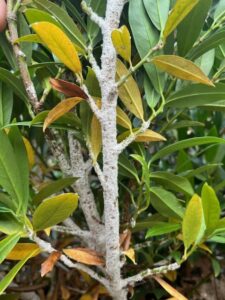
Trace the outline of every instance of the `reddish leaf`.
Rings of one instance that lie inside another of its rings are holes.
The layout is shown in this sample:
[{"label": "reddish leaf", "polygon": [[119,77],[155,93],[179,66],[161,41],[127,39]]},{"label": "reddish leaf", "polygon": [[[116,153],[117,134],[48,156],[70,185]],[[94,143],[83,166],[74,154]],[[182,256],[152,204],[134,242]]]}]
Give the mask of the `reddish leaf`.
[{"label": "reddish leaf", "polygon": [[46,275],[47,273],[51,272],[56,263],[59,259],[61,255],[61,253],[57,251],[53,251],[55,252],[52,252],[48,258],[41,264],[41,275],[42,277]]},{"label": "reddish leaf", "polygon": [[59,79],[55,79],[51,78],[50,81],[51,84],[53,88],[54,89],[60,92],[69,97],[79,97],[85,99],[89,98],[88,97],[86,94],[80,87],[73,83]]},{"label": "reddish leaf", "polygon": [[90,249],[86,248],[76,248],[74,249],[63,249],[63,252],[69,257],[79,262],[90,265],[96,265],[94,266],[100,265],[104,265],[104,260],[102,256],[96,252]]}]

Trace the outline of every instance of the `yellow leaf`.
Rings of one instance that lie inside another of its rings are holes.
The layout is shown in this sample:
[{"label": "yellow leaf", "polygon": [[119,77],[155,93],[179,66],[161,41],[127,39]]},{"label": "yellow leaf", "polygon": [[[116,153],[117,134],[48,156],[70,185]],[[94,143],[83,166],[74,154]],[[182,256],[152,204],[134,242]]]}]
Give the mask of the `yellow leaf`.
[{"label": "yellow leaf", "polygon": [[[133,78],[132,76],[129,76],[127,80],[124,83],[124,84],[119,87],[119,96],[121,100],[129,111],[133,113],[136,117],[142,120],[144,119],[144,116],[143,107],[141,95],[137,84]],[[117,62],[117,66],[116,79],[118,80],[127,75],[129,71],[127,69],[125,65],[118,59]]]},{"label": "yellow leaf", "polygon": [[112,38],[113,44],[118,54],[124,59],[129,62],[130,62],[131,56],[131,37],[128,29],[124,24],[121,28],[117,29],[115,29],[112,33]]},{"label": "yellow leaf", "polygon": [[123,254],[127,256],[135,265],[136,263],[135,256],[135,252],[133,248],[132,248],[128,249],[128,250],[123,252]]},{"label": "yellow leaf", "polygon": [[35,161],[35,153],[31,144],[28,139],[27,140],[24,136],[23,138],[23,141],[27,152],[28,160],[30,169],[32,169],[33,165],[34,167]]},{"label": "yellow leaf", "polygon": [[139,134],[135,140],[137,142],[153,142],[166,141],[166,138],[165,138],[161,135],[160,134],[149,129],[147,130],[143,133]]},{"label": "yellow leaf", "polygon": [[102,139],[101,126],[99,121],[95,115],[94,114],[91,122],[90,139],[90,144],[92,152],[94,156],[94,160],[97,161],[98,156],[101,151],[102,145]]},{"label": "yellow leaf", "polygon": [[[9,254],[8,253],[7,259],[12,260],[22,260],[30,254],[28,253],[30,253],[34,252],[32,256],[33,257],[37,255],[41,252],[41,249],[36,244],[32,243],[17,243],[16,245]],[[38,250],[35,252],[33,251]]]},{"label": "yellow leaf", "polygon": [[166,278],[172,282],[176,281],[177,277],[177,271],[173,270],[175,271],[168,271],[168,272],[164,274]]},{"label": "yellow leaf", "polygon": [[93,298],[91,294],[87,293],[83,295],[82,295],[79,300],[93,300]]},{"label": "yellow leaf", "polygon": [[83,100],[82,98],[76,97],[72,97],[74,98],[69,98],[62,101],[53,108],[48,114],[44,122],[43,129],[44,132],[48,126],[49,127],[54,121],[55,121],[68,112]]},{"label": "yellow leaf", "polygon": [[202,244],[198,246],[200,248],[206,251],[211,254],[212,254],[212,252],[210,248],[204,244]]},{"label": "yellow leaf", "polygon": [[69,257],[77,261],[88,265],[92,265],[96,266],[100,265],[100,266],[104,265],[104,260],[102,256],[93,250],[86,248],[74,248],[72,249],[63,249],[63,252]]},{"label": "yellow leaf", "polygon": [[182,227],[183,240],[185,248],[185,254],[190,246],[193,244],[197,244],[201,238],[204,232],[202,227],[204,222],[203,221],[203,210],[202,206],[201,199],[196,193],[189,202],[185,212],[183,220]]},{"label": "yellow leaf", "polygon": [[172,296],[176,298],[174,299],[181,300],[189,300],[185,297],[170,285],[162,279],[158,277],[154,276],[154,278],[168,293]]},{"label": "yellow leaf", "polygon": [[119,107],[117,107],[117,124],[118,124],[123,127],[129,129],[131,132],[132,128],[132,125],[130,120],[127,114]]},{"label": "yellow leaf", "polygon": [[76,73],[80,73],[82,69],[81,63],[77,53],[77,51],[74,45],[71,41],[61,29],[57,26],[51,23],[47,22],[39,22],[31,25],[33,29],[37,34],[41,40],[58,58],[60,60],[70,69],[74,72]]},{"label": "yellow leaf", "polygon": [[45,232],[47,236],[50,236],[51,231],[51,227],[44,229],[44,233]]},{"label": "yellow leaf", "polygon": [[191,61],[178,56],[172,55],[163,55],[159,56],[155,56],[152,60],[152,63],[164,71],[178,78],[204,84],[210,86],[214,86],[214,85],[207,76],[203,73],[201,69]]},{"label": "yellow leaf", "polygon": [[200,0],[177,0],[167,20],[163,34],[164,41],[177,26],[188,14],[194,7],[199,1]]}]

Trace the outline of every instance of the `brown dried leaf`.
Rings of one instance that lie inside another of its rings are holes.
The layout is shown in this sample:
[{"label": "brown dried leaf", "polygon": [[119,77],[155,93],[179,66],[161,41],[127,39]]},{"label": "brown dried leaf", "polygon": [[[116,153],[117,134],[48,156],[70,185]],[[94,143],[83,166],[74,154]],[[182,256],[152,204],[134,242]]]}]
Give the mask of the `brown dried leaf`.
[{"label": "brown dried leaf", "polygon": [[126,230],[121,234],[120,235],[120,247],[123,251],[127,251],[129,249],[131,240],[131,231],[127,229],[128,230]]},{"label": "brown dried leaf", "polygon": [[72,259],[84,264],[91,265],[99,266],[104,265],[104,260],[102,256],[93,250],[86,248],[74,248],[72,249],[63,249],[63,251],[66,255]]},{"label": "brown dried leaf", "polygon": [[44,132],[48,126],[49,127],[54,121],[55,121],[68,112],[83,100],[82,98],[76,97],[72,97],[74,98],[69,98],[62,101],[51,110],[48,114],[44,122],[43,129]]},{"label": "brown dried leaf", "polygon": [[53,251],[55,252],[52,252],[49,256],[41,265],[41,277],[44,277],[47,273],[51,272],[54,267],[56,263],[59,259],[61,255],[61,253],[57,251]]},{"label": "brown dried leaf", "polygon": [[69,97],[79,97],[85,99],[89,98],[88,97],[86,94],[80,87],[73,83],[59,79],[57,79],[51,78],[50,81],[52,88],[60,92]]}]

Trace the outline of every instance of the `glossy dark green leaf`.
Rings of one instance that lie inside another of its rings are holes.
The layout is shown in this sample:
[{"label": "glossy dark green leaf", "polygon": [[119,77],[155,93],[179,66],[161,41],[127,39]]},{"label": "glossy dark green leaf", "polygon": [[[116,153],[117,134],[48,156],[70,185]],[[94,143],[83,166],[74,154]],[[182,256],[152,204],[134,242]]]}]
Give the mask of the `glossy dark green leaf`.
[{"label": "glossy dark green leaf", "polygon": [[9,123],[10,123],[12,113],[13,105],[13,95],[12,91],[9,86],[2,82],[0,82],[0,126],[3,126]]},{"label": "glossy dark green leaf", "polygon": [[64,189],[65,188],[70,186],[75,182],[76,178],[72,177],[67,177],[69,178],[63,178],[49,183],[45,186],[34,196],[33,200],[34,204],[38,204],[43,200],[56,193]]},{"label": "glossy dark green leaf", "polygon": [[191,138],[186,140],[182,140],[168,146],[167,146],[160,150],[152,157],[151,162],[152,162],[160,158],[164,157],[173,153],[179,150],[196,146],[210,144],[225,144],[225,139],[215,137],[211,137],[209,136],[207,137],[199,137]]},{"label": "glossy dark green leaf", "polygon": [[119,157],[118,166],[119,164],[119,174],[122,174],[120,175],[128,177],[130,178],[134,178],[139,182],[138,174],[137,170],[134,165],[131,161],[126,155],[122,153]]},{"label": "glossy dark green leaf", "polygon": [[200,84],[190,85],[177,92],[174,93],[167,99],[166,106],[169,107],[184,108],[188,108],[200,106],[208,104],[212,104],[213,105],[222,100],[225,100],[225,84],[219,83],[212,87],[204,86]]},{"label": "glossy dark green leaf", "polygon": [[151,179],[165,187],[165,188],[183,193],[187,195],[192,196],[194,193],[194,191],[189,181],[184,177],[172,174],[171,172],[166,172],[161,171],[157,172],[152,172],[150,175]]},{"label": "glossy dark green leaf", "polygon": [[189,59],[194,60],[196,59],[208,51],[217,47],[225,42],[225,29],[221,29],[212,34],[201,43],[193,48],[192,49],[189,53],[188,56]]},{"label": "glossy dark green leaf", "polygon": [[45,200],[38,206],[33,215],[33,226],[35,231],[39,231],[53,226],[63,221],[71,215],[77,207],[78,205],[78,196],[77,194],[69,193],[65,193]]},{"label": "glossy dark green leaf", "polygon": [[170,192],[169,192],[162,188],[156,187],[152,187],[151,190],[151,205],[162,215],[166,217],[177,218],[179,219],[183,217],[184,213],[184,209],[181,204],[181,203],[175,196],[175,195]]},{"label": "glossy dark green leaf", "polygon": [[87,30],[86,26],[87,27],[84,21],[83,15],[81,13],[76,7],[70,0],[64,0],[64,2],[66,6],[68,11],[72,17],[76,20],[77,20],[78,24],[82,26],[83,30],[85,31]]},{"label": "glossy dark green leaf", "polygon": [[170,5],[170,1],[168,0],[144,0],[143,3],[144,1],[145,8],[152,22],[156,28],[160,31],[161,31],[164,29],[166,21],[168,16]]},{"label": "glossy dark green leaf", "polygon": [[200,0],[197,4],[192,10],[180,24],[178,27],[177,32],[177,42],[179,55],[184,56],[185,56],[187,52],[191,49],[196,40],[199,36],[204,24],[208,11],[211,6],[212,2],[212,0]]},{"label": "glossy dark green leaf", "polygon": [[44,21],[52,23],[57,26],[61,27],[60,23],[50,14],[42,10],[31,8],[25,10],[25,14],[26,18],[31,26],[33,23],[40,22],[44,22]]},{"label": "glossy dark green leaf", "polygon": [[180,229],[181,227],[181,225],[180,224],[172,223],[166,223],[162,222],[152,226],[147,232],[145,237],[146,239],[151,237],[158,236],[174,232]]},{"label": "glossy dark green leaf", "polygon": [[179,121],[170,125],[165,129],[168,130],[172,130],[181,128],[192,127],[204,127],[205,125],[204,123],[196,121],[186,120],[182,120],[184,121]]},{"label": "glossy dark green leaf", "polygon": [[[129,21],[134,39],[135,44],[139,54],[141,58],[142,58],[148,53],[150,49],[156,45],[159,39],[159,35],[157,31],[153,27],[147,14],[142,0],[129,0]],[[163,89],[165,81],[165,76],[162,72],[158,71],[154,65],[150,64],[145,64],[144,66],[147,73],[155,89],[160,93]]]},{"label": "glossy dark green leaf", "polygon": [[1,68],[0,69],[0,80],[4,82],[9,85],[17,96],[27,104],[28,102],[25,90],[23,86],[23,84],[21,80],[20,80],[13,74],[9,71],[5,69]]},{"label": "glossy dark green leaf", "polygon": [[12,47],[8,40],[7,39],[5,35],[5,32],[1,33],[0,34],[0,47],[2,50],[8,62],[13,70],[17,70],[18,68],[15,57],[13,53]]}]

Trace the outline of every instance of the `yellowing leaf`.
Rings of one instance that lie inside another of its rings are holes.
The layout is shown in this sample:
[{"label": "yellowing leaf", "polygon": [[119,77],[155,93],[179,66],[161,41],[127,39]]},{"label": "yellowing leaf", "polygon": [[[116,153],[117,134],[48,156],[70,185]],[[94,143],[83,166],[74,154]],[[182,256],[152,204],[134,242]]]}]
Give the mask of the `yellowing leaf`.
[{"label": "yellowing leaf", "polygon": [[55,252],[52,252],[49,256],[41,265],[41,277],[42,277],[49,273],[50,272],[51,272],[54,267],[56,263],[59,259],[61,255],[61,253],[57,251],[53,251]]},{"label": "yellowing leaf", "polygon": [[198,246],[199,248],[204,250],[209,253],[212,254],[212,252],[210,248],[204,244],[202,244]]},{"label": "yellowing leaf", "polygon": [[202,234],[203,220],[203,211],[201,199],[196,193],[189,202],[184,215],[182,226],[183,240],[185,248],[185,253],[186,253],[189,247],[193,244],[197,244],[201,238]]},{"label": "yellowing leaf", "polygon": [[28,139],[27,140],[24,136],[23,138],[23,142],[24,142],[27,153],[29,164],[30,169],[34,166],[35,162],[35,153],[33,148],[31,144]]},{"label": "yellowing leaf", "polygon": [[137,142],[153,142],[166,141],[166,138],[161,135],[160,134],[149,129],[147,130],[143,133],[139,134],[135,140]]},{"label": "yellowing leaf", "polygon": [[38,245],[37,245],[33,243],[17,243],[15,247],[12,250],[7,256],[6,259],[11,260],[22,260],[26,258],[30,253],[33,253],[32,257],[38,255],[41,251],[41,250]]},{"label": "yellowing leaf", "polygon": [[180,293],[174,288],[162,279],[159,277],[154,276],[154,278],[168,293],[176,299],[179,300],[188,300],[187,298]]},{"label": "yellowing leaf", "polygon": [[177,271],[175,270],[173,271],[169,271],[163,275],[165,276],[165,277],[172,282],[176,281],[177,277]]},{"label": "yellowing leaf", "polygon": [[117,124],[118,124],[123,127],[129,129],[131,132],[132,128],[132,125],[130,120],[127,114],[119,107],[117,107]]},{"label": "yellowing leaf", "polygon": [[112,33],[112,38],[113,44],[118,54],[127,61],[130,62],[131,56],[131,37],[128,29],[124,24],[121,28],[117,29],[115,29]]},{"label": "yellowing leaf", "polygon": [[99,266],[104,265],[104,260],[102,256],[96,252],[90,249],[86,248],[76,248],[72,249],[63,249],[63,251],[66,255],[74,260],[79,261],[77,262],[83,263],[89,265],[94,265],[96,266],[101,265]]},{"label": "yellowing leaf", "polygon": [[[137,83],[135,81],[132,76],[129,76],[125,83],[119,87],[119,96],[121,100],[129,111],[133,113],[136,117],[142,120],[143,120],[144,116],[143,107],[141,96]],[[118,80],[127,75],[129,71],[127,69],[125,65],[118,59],[117,62],[117,66],[116,79]]]},{"label": "yellowing leaf", "polygon": [[72,97],[74,98],[69,98],[62,101],[53,108],[48,114],[44,122],[43,129],[44,132],[48,126],[49,127],[54,121],[55,121],[68,112],[83,100],[82,98],[76,97]]},{"label": "yellowing leaf", "polygon": [[125,254],[135,265],[136,263],[135,256],[135,252],[133,248],[132,248],[128,249],[128,250],[123,252],[123,254]]},{"label": "yellowing leaf", "polygon": [[51,23],[47,22],[39,22],[31,25],[33,29],[37,34],[41,40],[66,66],[74,72],[76,73],[80,73],[82,69],[81,63],[77,53],[77,51],[74,45],[71,41],[61,29],[57,26]]},{"label": "yellowing leaf", "polygon": [[214,86],[214,85],[207,76],[203,73],[201,69],[191,61],[178,56],[172,55],[163,55],[159,56],[155,56],[152,60],[152,63],[162,70],[180,79],[187,80],[195,82],[204,84],[210,86]]},{"label": "yellowing leaf", "polygon": [[100,152],[101,152],[102,144],[102,139],[101,126],[99,121],[95,115],[94,114],[91,122],[90,139],[90,144],[92,152],[94,156],[94,160],[96,161]]},{"label": "yellowing leaf", "polygon": [[78,195],[73,193],[65,193],[45,200],[38,206],[33,215],[33,226],[35,231],[39,231],[53,226],[63,221],[71,215],[77,207],[78,205]]},{"label": "yellowing leaf", "polygon": [[42,43],[42,41],[37,34],[30,34],[28,35],[22,36],[15,40],[14,43],[28,42],[31,43]]},{"label": "yellowing leaf", "polygon": [[82,295],[80,299],[78,300],[93,300],[93,298],[91,294],[87,293],[83,295]]},{"label": "yellowing leaf", "polygon": [[199,1],[200,0],[177,0],[167,20],[163,34],[163,38],[166,39],[170,34],[177,26],[188,14],[194,7]]}]

